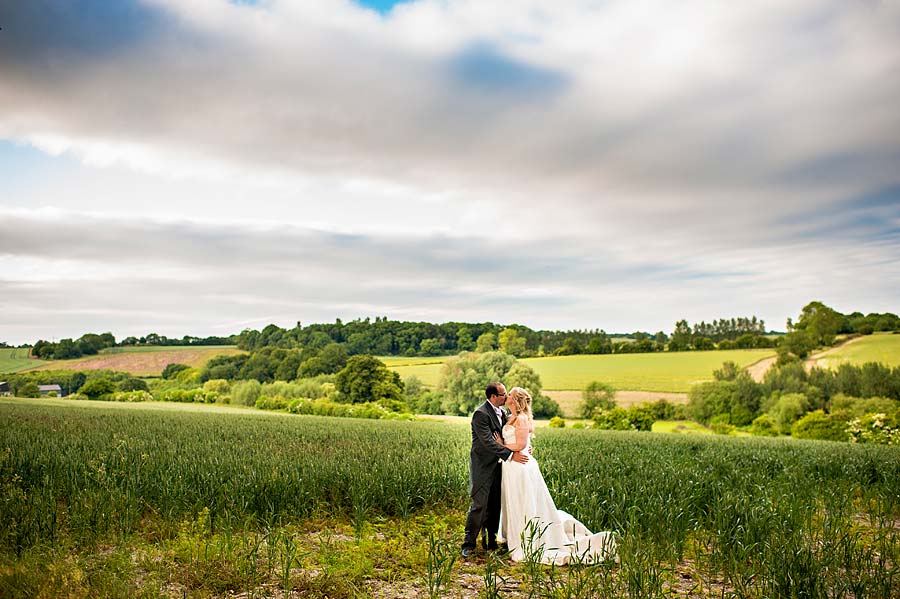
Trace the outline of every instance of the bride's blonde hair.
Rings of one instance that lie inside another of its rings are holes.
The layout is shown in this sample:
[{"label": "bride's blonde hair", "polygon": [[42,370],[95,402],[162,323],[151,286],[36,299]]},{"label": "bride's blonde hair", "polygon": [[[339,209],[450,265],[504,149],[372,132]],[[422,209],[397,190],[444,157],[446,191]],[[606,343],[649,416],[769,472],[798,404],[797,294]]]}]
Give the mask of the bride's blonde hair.
[{"label": "bride's blonde hair", "polygon": [[530,419],[532,416],[531,406],[532,402],[532,397],[526,389],[519,387],[514,387],[508,391],[508,395],[515,401],[517,412],[521,414],[526,414]]}]

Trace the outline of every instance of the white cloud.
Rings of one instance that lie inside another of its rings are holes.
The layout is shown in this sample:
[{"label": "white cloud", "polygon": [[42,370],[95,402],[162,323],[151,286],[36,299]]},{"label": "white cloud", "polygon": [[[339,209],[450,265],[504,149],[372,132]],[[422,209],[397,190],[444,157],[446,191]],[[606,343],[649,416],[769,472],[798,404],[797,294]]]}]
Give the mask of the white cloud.
[{"label": "white cloud", "polygon": [[[385,17],[347,0],[247,4],[212,0],[96,4],[73,16],[54,3],[37,1],[0,6],[0,136],[84,165],[46,179],[29,180],[0,203],[17,227],[0,245],[19,265],[2,271],[8,312],[30,322],[31,299],[52,310],[77,279],[128,291],[160,305],[209,284],[216,311],[181,307],[178,317],[215,326],[204,313],[243,323],[261,314],[317,313],[326,319],[356,311],[432,319],[516,320],[542,327],[669,328],[676,317],[710,318],[736,312],[765,315],[776,326],[812,297],[888,310],[898,287],[890,282],[898,255],[897,200],[876,208],[858,199],[883,189],[895,190],[900,169],[900,45],[900,9],[896,4],[812,0],[739,4],[707,1],[528,2],[423,0],[401,4]],[[490,295],[496,280],[516,282],[529,293]],[[111,310],[125,291],[90,297]],[[156,287],[171,279],[169,296],[127,275],[139,272]],[[222,279],[250,281],[261,294],[223,284]],[[39,208],[53,207],[66,217],[51,218]]]}]

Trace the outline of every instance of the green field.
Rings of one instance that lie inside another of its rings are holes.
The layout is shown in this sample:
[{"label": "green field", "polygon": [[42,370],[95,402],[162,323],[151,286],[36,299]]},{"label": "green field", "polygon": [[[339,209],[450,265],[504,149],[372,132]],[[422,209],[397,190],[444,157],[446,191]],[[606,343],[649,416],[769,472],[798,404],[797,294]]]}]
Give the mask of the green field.
[{"label": "green field", "polygon": [[884,333],[878,333],[856,339],[816,360],[818,367],[834,368],[843,363],[849,363],[855,365],[861,365],[868,362],[879,362],[891,367],[900,367],[900,334]]},{"label": "green field", "polygon": [[487,560],[482,552],[469,561],[445,562],[438,558],[458,553],[467,503],[467,469],[470,435],[467,422],[384,422],[255,413],[216,408],[163,409],[147,404],[112,405],[86,402],[0,399],[0,588],[4,597],[410,597],[427,596],[430,572],[447,562],[446,594],[450,597],[482,595],[493,567],[501,568],[506,597],[866,597],[895,598],[900,572],[900,453],[893,447],[767,439],[540,428],[535,453],[555,502],[594,530],[611,530],[618,534],[620,564],[554,569]]},{"label": "green field", "polygon": [[[716,351],[599,355],[585,355],[535,358],[522,360],[539,374],[544,388],[550,390],[580,390],[593,381],[601,381],[610,384],[618,390],[662,392],[687,392],[692,384],[712,379],[713,370],[720,368],[724,361],[733,361],[743,367],[776,354],[772,349]],[[435,387],[439,382],[442,365],[437,361],[412,365],[397,363],[390,366],[403,377],[415,375],[426,385]]]},{"label": "green field", "polygon": [[45,361],[33,359],[29,358],[30,348],[0,348],[0,374],[17,372],[46,364]]}]

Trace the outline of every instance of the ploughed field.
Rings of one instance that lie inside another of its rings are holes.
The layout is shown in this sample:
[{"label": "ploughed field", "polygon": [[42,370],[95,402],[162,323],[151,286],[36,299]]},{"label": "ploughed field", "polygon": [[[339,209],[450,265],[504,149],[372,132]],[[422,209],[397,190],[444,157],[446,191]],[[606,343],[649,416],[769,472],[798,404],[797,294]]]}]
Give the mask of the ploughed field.
[{"label": "ploughed field", "polygon": [[[496,579],[498,562],[480,554],[470,561],[448,561],[458,550],[466,510],[469,431],[465,423],[368,421],[274,414],[193,405],[190,410],[162,410],[143,404],[0,399],[0,587],[7,596],[162,596],[181,597],[284,596],[303,597],[428,596],[429,585],[452,596],[477,597],[499,583],[504,597],[675,596],[797,597],[896,597],[900,588],[900,451],[893,447],[775,439],[656,435],[607,431],[540,428],[534,451],[556,503],[593,529],[618,532],[620,563],[592,567],[544,568],[499,561],[505,582]],[[449,577],[437,577],[444,565]]]},{"label": "ploughed field", "polygon": [[139,347],[120,347],[104,349],[99,354],[70,360],[56,360],[37,363],[42,365],[35,370],[114,370],[140,376],[159,376],[168,364],[173,363],[185,364],[191,367],[201,367],[213,357],[220,355],[235,355],[243,352],[232,346],[143,346]]},{"label": "ploughed field", "polygon": [[[732,361],[742,368],[775,355],[775,351],[770,349],[737,350],[628,354],[561,356],[557,357],[529,358],[522,360],[540,375],[545,390],[580,390],[593,381],[600,381],[612,385],[616,390],[686,393],[691,385],[713,379],[713,371],[721,367],[723,362]],[[386,363],[403,377],[414,375],[421,379],[426,386],[438,386],[443,362],[447,358],[387,358]]]}]

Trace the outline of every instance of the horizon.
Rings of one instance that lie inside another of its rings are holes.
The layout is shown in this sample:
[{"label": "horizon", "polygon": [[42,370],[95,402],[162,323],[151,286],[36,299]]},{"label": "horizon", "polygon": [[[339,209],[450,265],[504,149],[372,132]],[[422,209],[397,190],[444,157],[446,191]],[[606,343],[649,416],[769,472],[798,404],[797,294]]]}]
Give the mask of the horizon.
[{"label": "horizon", "polygon": [[674,5],[658,0],[600,4],[445,0],[288,1],[282,0],[82,0],[72,4],[38,1],[0,4],[0,340],[13,345],[112,331],[118,339],[155,332],[166,336],[228,336],[240,330],[381,316],[398,321],[519,323],[534,330],[672,331],[675,323],[755,316],[777,331],[814,299],[844,313],[897,312],[900,295],[900,127],[900,5],[815,1],[788,5],[772,1],[743,6],[700,0]]}]

